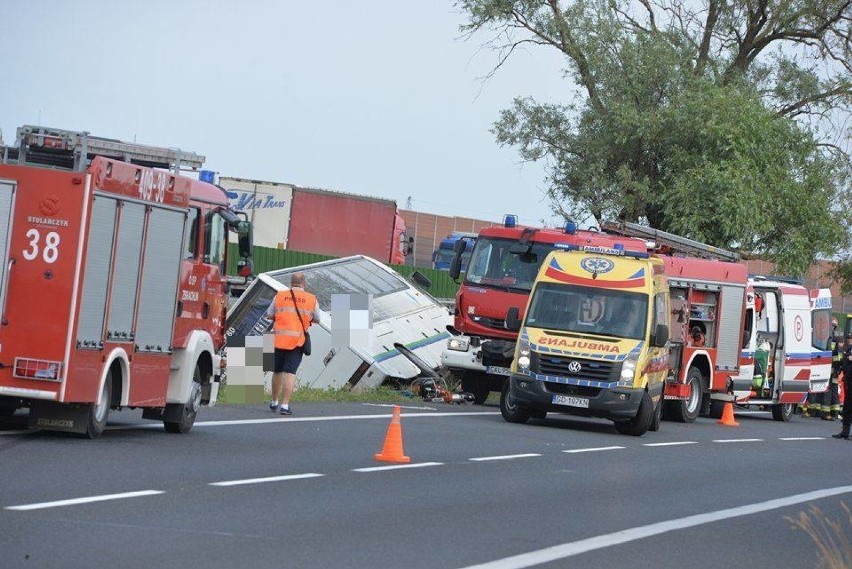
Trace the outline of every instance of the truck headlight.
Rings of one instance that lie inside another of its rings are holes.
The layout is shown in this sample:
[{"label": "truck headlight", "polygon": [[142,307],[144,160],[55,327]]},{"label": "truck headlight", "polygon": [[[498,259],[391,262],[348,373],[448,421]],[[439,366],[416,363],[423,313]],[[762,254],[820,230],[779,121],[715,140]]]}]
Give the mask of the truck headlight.
[{"label": "truck headlight", "polygon": [[457,338],[452,338],[448,340],[448,349],[455,351],[467,352],[469,348],[470,344],[469,339]]},{"label": "truck headlight", "polygon": [[636,368],[638,361],[638,354],[631,354],[623,361],[620,376],[622,381],[633,381],[635,377]]},{"label": "truck headlight", "polygon": [[519,345],[517,363],[517,373],[529,374],[530,371],[531,355],[530,343],[526,340],[520,340]]}]

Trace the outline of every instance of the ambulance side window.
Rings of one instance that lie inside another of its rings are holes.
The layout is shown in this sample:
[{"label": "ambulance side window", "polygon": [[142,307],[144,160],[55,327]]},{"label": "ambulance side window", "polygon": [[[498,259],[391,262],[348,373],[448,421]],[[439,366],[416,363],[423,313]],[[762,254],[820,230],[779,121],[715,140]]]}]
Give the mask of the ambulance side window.
[{"label": "ambulance side window", "polygon": [[204,259],[205,263],[222,266],[225,259],[225,248],[227,244],[227,232],[225,219],[220,215],[216,213],[212,213],[207,216],[205,224],[205,254]]},{"label": "ambulance side window", "polygon": [[196,259],[198,252],[198,222],[200,215],[199,208],[190,208],[186,221],[184,240],[185,244],[184,257],[186,259]]},{"label": "ambulance side window", "polygon": [[746,311],[744,326],[743,340],[742,349],[747,349],[750,343],[753,331],[754,309],[750,308]]}]

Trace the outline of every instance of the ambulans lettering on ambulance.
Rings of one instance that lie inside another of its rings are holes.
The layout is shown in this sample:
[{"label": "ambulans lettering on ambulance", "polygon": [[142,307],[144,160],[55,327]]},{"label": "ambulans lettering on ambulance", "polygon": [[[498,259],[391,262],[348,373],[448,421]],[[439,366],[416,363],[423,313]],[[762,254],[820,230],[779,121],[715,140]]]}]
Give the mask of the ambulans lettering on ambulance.
[{"label": "ambulans lettering on ambulance", "polygon": [[618,432],[639,437],[649,429],[657,430],[660,424],[663,388],[668,366],[668,292],[662,261],[643,253],[597,247],[592,250],[578,250],[555,251],[546,258],[534,284],[522,324],[517,321],[518,308],[512,308],[508,319],[520,329],[511,374],[501,393],[501,412],[505,420],[516,423],[525,422],[532,417],[543,418],[548,411],[612,419]]}]

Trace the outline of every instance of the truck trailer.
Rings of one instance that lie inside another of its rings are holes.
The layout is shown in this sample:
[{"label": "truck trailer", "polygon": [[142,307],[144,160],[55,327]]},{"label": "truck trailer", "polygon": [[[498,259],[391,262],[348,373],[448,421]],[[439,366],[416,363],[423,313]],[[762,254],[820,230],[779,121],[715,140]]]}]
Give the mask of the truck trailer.
[{"label": "truck trailer", "polygon": [[402,265],[412,249],[403,218],[399,215],[396,201],[329,190],[302,187],[292,184],[219,176],[219,184],[226,192],[232,209],[246,212],[253,226],[255,244],[259,246],[341,257],[362,254],[386,263]]}]

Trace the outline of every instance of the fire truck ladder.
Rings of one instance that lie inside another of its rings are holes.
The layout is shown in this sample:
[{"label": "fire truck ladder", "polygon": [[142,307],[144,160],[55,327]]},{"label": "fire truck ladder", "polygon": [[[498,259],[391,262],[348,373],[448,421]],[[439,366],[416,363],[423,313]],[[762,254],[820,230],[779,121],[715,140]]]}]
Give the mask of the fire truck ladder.
[{"label": "fire truck ladder", "polygon": [[612,234],[641,238],[647,241],[653,241],[656,247],[663,245],[668,246],[672,251],[703,258],[724,260],[725,261],[736,262],[740,260],[740,255],[734,252],[712,246],[674,234],[644,226],[639,224],[627,222],[605,222],[602,226],[604,232]]},{"label": "fire truck ladder", "polygon": [[205,157],[192,152],[185,152],[175,148],[158,147],[93,136],[86,132],[80,132],[36,126],[27,125],[17,128],[16,147],[0,148],[0,158],[5,162],[15,161],[19,164],[38,164],[80,171],[88,167],[90,160],[96,156],[103,156],[143,166],[166,169],[178,174],[182,168],[199,169],[205,161]]}]

